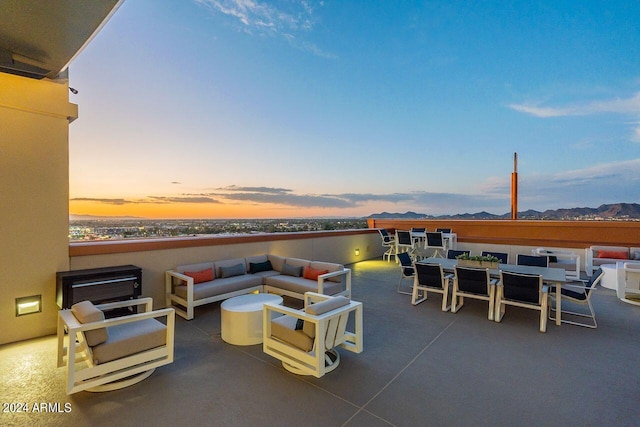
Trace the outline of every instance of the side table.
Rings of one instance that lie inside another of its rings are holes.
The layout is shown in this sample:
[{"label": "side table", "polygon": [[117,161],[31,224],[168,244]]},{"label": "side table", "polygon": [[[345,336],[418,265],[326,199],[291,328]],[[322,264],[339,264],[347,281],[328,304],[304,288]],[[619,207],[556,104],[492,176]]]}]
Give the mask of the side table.
[{"label": "side table", "polygon": [[263,307],[264,303],[283,304],[283,298],[277,295],[259,293],[261,294],[248,294],[235,297],[225,300],[221,305],[221,336],[224,342],[234,345],[253,345],[262,343],[263,337]]}]

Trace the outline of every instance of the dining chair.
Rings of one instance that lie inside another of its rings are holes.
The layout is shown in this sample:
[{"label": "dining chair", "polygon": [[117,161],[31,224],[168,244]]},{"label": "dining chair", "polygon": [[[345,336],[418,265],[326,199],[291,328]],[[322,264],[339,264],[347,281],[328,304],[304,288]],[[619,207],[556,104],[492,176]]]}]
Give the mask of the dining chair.
[{"label": "dining chair", "polygon": [[494,317],[495,289],[496,280],[490,278],[489,269],[483,269],[458,267],[456,265],[453,286],[453,290],[451,312],[456,313],[463,306],[465,297],[482,300],[488,301],[488,319],[493,321]]},{"label": "dining chair", "polygon": [[425,251],[433,250],[433,257],[443,258],[447,250],[446,246],[446,242],[441,232],[426,232]]},{"label": "dining chair", "polygon": [[422,227],[422,228],[418,227],[414,227],[410,229],[410,234],[413,248],[412,251],[412,255],[422,257],[423,255],[420,249],[425,246],[425,238],[426,228]]},{"label": "dining chair", "polygon": [[387,262],[389,262],[391,256],[396,256],[396,247],[395,236],[390,236],[386,229],[378,229],[382,239],[382,244],[383,248],[388,248],[383,254],[383,260],[387,257]]},{"label": "dining chair", "polygon": [[548,257],[544,256],[538,256],[518,254],[517,259],[517,265],[533,266],[542,267],[548,267]]},{"label": "dining chair", "polygon": [[400,263],[401,273],[397,288],[397,293],[409,295],[412,295],[413,292],[405,291],[401,289],[402,282],[406,279],[411,279],[415,276],[415,271],[412,260],[408,252],[402,252],[397,254],[397,258]]},{"label": "dining chair", "polygon": [[451,249],[447,250],[447,259],[456,259],[458,256],[463,255],[468,255],[470,254],[470,250],[456,250]]},{"label": "dining chair", "polygon": [[449,234],[453,231],[452,230],[451,228],[438,228],[437,227],[436,232],[440,232],[444,233]]},{"label": "dining chair", "polygon": [[[573,282],[561,285],[560,296],[562,299],[561,322],[594,329],[597,328],[597,324],[593,307],[591,303],[590,298],[596,285],[600,282],[604,274],[602,268],[598,268],[588,281]],[[555,287],[551,287],[549,293],[552,302],[549,307],[549,319],[556,321],[556,302]],[[588,306],[589,314],[581,313],[567,310],[565,301],[575,304]],[[565,319],[565,315],[569,315],[591,319],[592,324],[579,322]]]},{"label": "dining chair", "polygon": [[442,302],[441,307],[442,311],[448,311],[450,308],[448,301],[450,281],[453,277],[451,274],[445,275],[442,266],[438,264],[416,263],[414,266],[415,272],[411,305],[417,305],[427,300],[429,292],[434,292],[442,294]]},{"label": "dining chair", "polygon": [[499,259],[499,263],[508,264],[508,257],[509,259],[508,253],[499,252],[487,251],[482,251],[481,255],[484,256],[493,256]]},{"label": "dining chair", "polygon": [[408,252],[413,253],[414,246],[410,231],[404,230],[396,230],[396,237],[397,253]]},{"label": "dining chair", "polygon": [[546,332],[548,309],[548,287],[544,285],[541,275],[533,275],[514,273],[504,271],[500,271],[500,279],[497,284],[496,291],[495,313],[494,320],[500,323],[505,313],[506,304],[540,311],[539,328],[540,332]]}]

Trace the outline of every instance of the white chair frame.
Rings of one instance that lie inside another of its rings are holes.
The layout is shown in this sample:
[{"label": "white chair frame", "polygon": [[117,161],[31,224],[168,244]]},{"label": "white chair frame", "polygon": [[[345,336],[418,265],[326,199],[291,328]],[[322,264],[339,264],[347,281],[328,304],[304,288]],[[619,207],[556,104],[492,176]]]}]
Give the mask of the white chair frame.
[{"label": "white chair frame", "polygon": [[627,303],[640,306],[640,262],[623,262],[617,263],[617,295],[620,300]]},{"label": "white chair frame", "polygon": [[[312,375],[318,378],[333,370],[338,366],[340,359],[335,347],[339,347],[354,353],[361,353],[363,349],[363,307],[361,302],[350,301],[349,304],[317,316],[305,313],[304,309],[299,310],[266,302],[263,307],[263,352],[282,361],[283,367],[290,372],[301,375]],[[271,320],[274,316],[287,315],[315,324],[315,338],[312,352],[307,352],[272,336],[271,329]],[[311,303],[323,301],[332,297],[325,295],[306,291],[304,299],[305,308]],[[347,331],[346,327],[349,316],[353,311],[355,318],[354,331]],[[326,352],[332,353],[336,358],[330,365],[326,363]]]},{"label": "white chair frame", "polygon": [[414,280],[411,304],[415,306],[427,300],[429,292],[434,292],[442,295],[441,311],[450,311],[451,305],[448,304],[450,284],[451,280],[454,276],[453,274],[444,274],[442,266],[438,265],[440,271],[442,288],[431,287],[420,283],[419,278],[418,270],[414,262]]},{"label": "white chair frame", "polygon": [[456,313],[464,304],[464,298],[467,297],[487,301],[489,306],[488,313],[488,320],[494,320],[495,289],[497,280],[490,278],[489,269],[478,269],[486,271],[486,280],[488,288],[487,293],[489,295],[482,295],[461,291],[458,286],[459,281],[457,272],[460,268],[456,266],[453,283],[453,289],[451,311],[452,313]]},{"label": "white chair frame", "polygon": [[[433,252],[432,257],[437,257],[442,258],[446,257],[447,249],[447,241],[444,237],[442,232],[426,232],[426,236],[424,242],[424,248],[427,253],[432,250]],[[429,237],[434,235],[439,234],[441,245],[433,245],[433,246],[429,244]]]},{"label": "white chair frame", "polygon": [[[561,316],[561,322],[589,328],[593,329],[597,328],[597,323],[594,310],[590,300],[597,284],[601,281],[605,273],[601,273],[599,277],[595,280],[588,289],[583,285],[562,284],[562,288],[575,289],[583,291],[590,289],[585,299],[578,299],[565,295],[560,294],[560,298],[581,305],[586,305],[589,310],[589,314],[575,312],[564,309],[564,304],[562,305]],[[565,314],[592,319],[593,324],[583,323],[569,320],[564,318],[563,314]],[[549,304],[549,319],[554,321],[557,320],[554,313],[557,311],[554,304]],[[555,302],[555,292],[550,292],[549,295],[553,302]],[[582,280],[579,282],[587,282]]]},{"label": "white chair frame", "polygon": [[[101,311],[143,305],[143,312],[89,323],[80,323],[69,308],[59,311],[57,326],[57,339],[58,343],[57,362],[58,367],[66,366],[67,376],[66,393],[71,394],[84,390],[94,392],[110,391],[126,387],[138,383],[151,375],[156,368],[173,362],[174,354],[174,341],[175,309],[168,308],[152,311],[153,298],[142,298],[132,300],[96,305]],[[148,319],[166,317],[166,328],[165,345],[109,362],[102,364],[94,364],[91,349],[87,344],[83,332]]]},{"label": "white chair frame", "polygon": [[382,229],[378,229],[381,236],[382,242],[382,247],[387,249],[383,254],[382,258],[384,259],[387,258],[387,262],[390,262],[391,255],[392,256],[396,257],[397,250],[395,238],[395,233],[393,236],[387,232],[383,233]]},{"label": "white chair frame", "polygon": [[[555,257],[560,267],[565,268],[567,279],[576,280],[580,280],[580,267],[581,257],[573,252],[562,250],[549,250],[542,248],[532,249],[532,255],[540,256]],[[547,265],[551,266],[551,260]]]},{"label": "white chair frame", "polygon": [[[495,313],[494,318],[495,322],[501,322],[505,312],[506,305],[510,305],[525,308],[532,309],[540,311],[539,331],[543,333],[546,331],[548,312],[548,287],[542,283],[542,276],[537,276],[539,285],[538,289],[539,299],[537,304],[533,304],[526,302],[507,299],[504,298],[504,293],[503,278],[504,272],[500,270],[500,279],[497,283],[496,292]],[[530,276],[528,275],[513,273],[506,273],[515,276]]]},{"label": "white chair frame", "polygon": [[[408,252],[412,258],[415,250],[414,241],[409,230],[396,230],[395,238],[396,246],[396,262],[397,260],[397,254],[404,252]],[[407,233],[406,236],[408,236],[408,243],[400,243],[400,233]]]},{"label": "white chair frame", "polygon": [[[397,287],[397,294],[412,295],[413,290],[409,291],[402,290],[402,284],[405,279],[411,279],[415,277],[414,259],[407,253],[405,255],[409,257],[408,264],[403,264],[401,260],[397,256],[397,259],[400,265],[401,271],[400,278]],[[407,269],[411,269],[414,271],[410,274],[406,274]]]}]

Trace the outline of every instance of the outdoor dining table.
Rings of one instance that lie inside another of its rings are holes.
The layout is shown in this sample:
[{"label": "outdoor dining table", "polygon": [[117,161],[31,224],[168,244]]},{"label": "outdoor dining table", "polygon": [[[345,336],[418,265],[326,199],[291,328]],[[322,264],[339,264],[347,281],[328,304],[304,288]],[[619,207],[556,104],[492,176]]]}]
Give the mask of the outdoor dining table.
[{"label": "outdoor dining table", "polygon": [[[561,285],[567,282],[565,270],[560,268],[541,267],[510,264],[503,264],[501,263],[497,269],[489,269],[490,276],[495,277],[500,277],[500,271],[505,271],[514,273],[538,275],[542,276],[543,282],[548,283],[555,286],[556,300],[556,325],[561,325]],[[422,263],[433,263],[441,265],[444,271],[453,272],[457,264],[457,259],[450,259],[431,257],[417,262]]]}]

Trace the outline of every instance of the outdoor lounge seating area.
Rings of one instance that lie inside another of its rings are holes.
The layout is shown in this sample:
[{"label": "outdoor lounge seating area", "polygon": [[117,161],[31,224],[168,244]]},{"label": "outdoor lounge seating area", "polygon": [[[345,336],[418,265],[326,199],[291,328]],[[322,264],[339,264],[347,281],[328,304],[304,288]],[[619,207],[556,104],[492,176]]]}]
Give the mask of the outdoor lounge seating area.
[{"label": "outdoor lounge seating area", "polygon": [[[347,426],[456,425],[635,425],[640,416],[637,386],[640,381],[635,355],[640,344],[640,324],[637,307],[620,301],[613,290],[596,286],[590,298],[598,317],[597,330],[549,322],[545,335],[538,332],[539,311],[509,305],[501,323],[487,321],[487,301],[465,300],[464,308],[454,315],[442,311],[440,294],[413,307],[408,296],[397,293],[398,265],[380,259],[347,265],[352,271],[352,299],[363,304],[363,353],[340,351],[341,363],[334,371],[319,378],[291,374],[283,368],[281,361],[263,353],[263,345],[235,346],[221,341],[220,302],[195,307],[196,315],[190,322],[176,316],[174,362],[161,367],[146,380],[124,389],[103,393],[80,392],[67,397],[65,370],[56,368],[56,338],[52,336],[0,346],[0,371],[3,402],[59,402],[60,412],[0,413],[3,425],[46,424],[50,425],[159,424],[183,423],[187,416],[191,425],[343,425]],[[464,394],[465,404],[452,409],[451,402]]]}]

